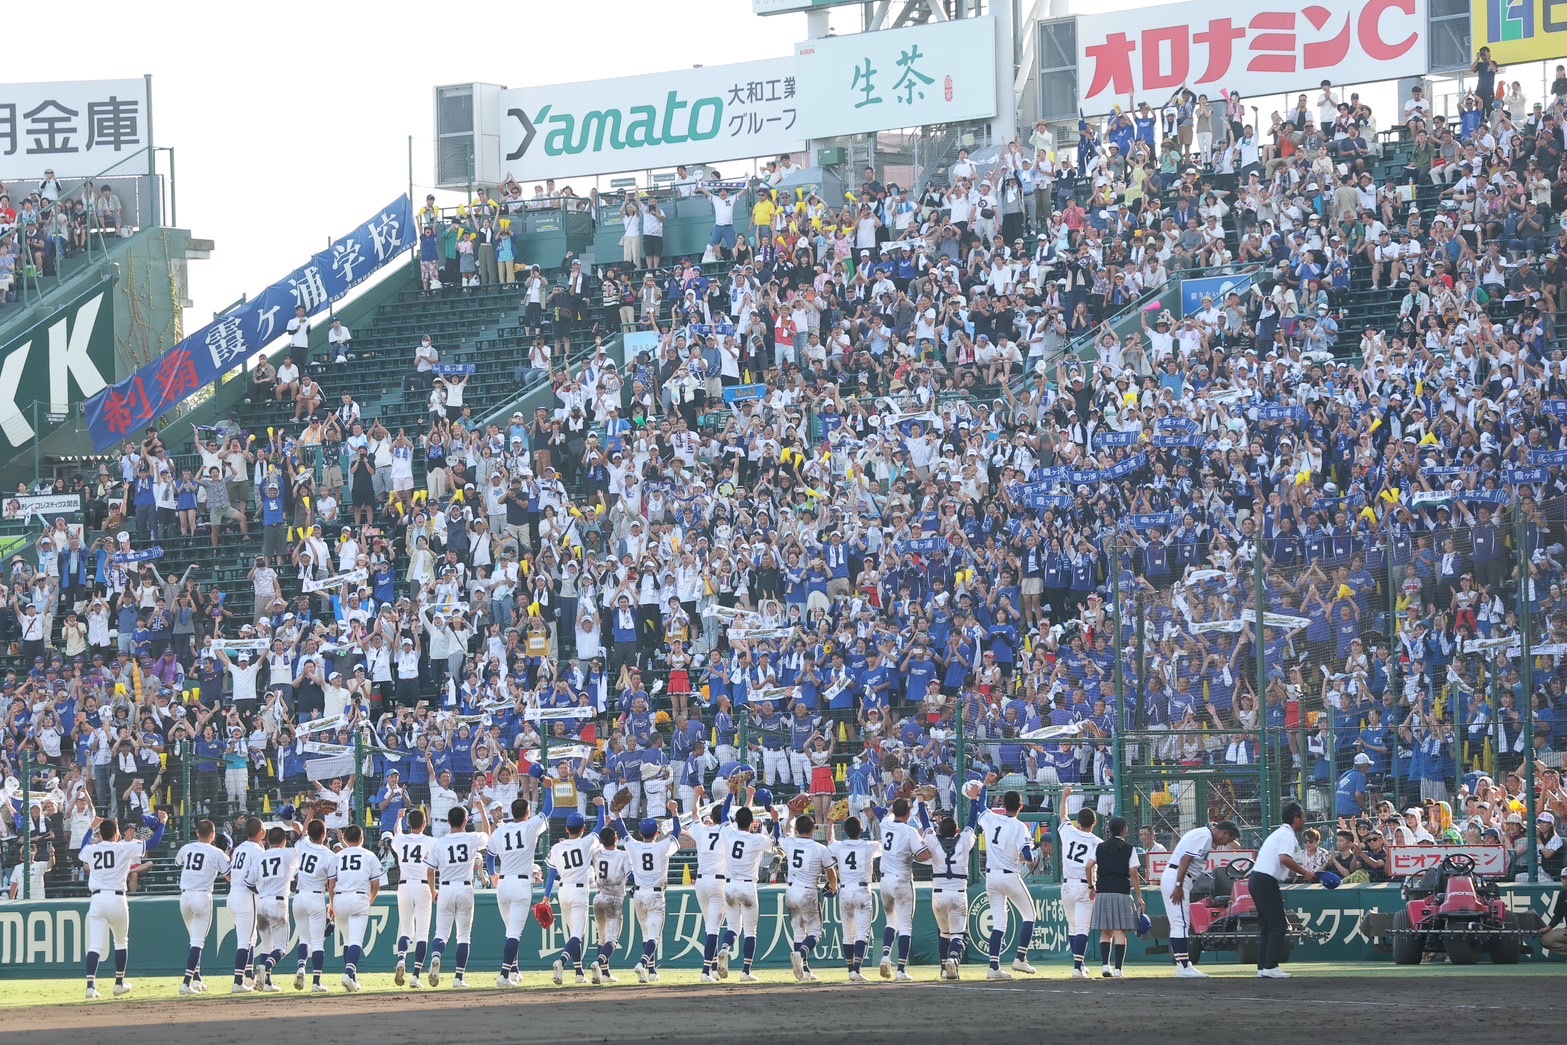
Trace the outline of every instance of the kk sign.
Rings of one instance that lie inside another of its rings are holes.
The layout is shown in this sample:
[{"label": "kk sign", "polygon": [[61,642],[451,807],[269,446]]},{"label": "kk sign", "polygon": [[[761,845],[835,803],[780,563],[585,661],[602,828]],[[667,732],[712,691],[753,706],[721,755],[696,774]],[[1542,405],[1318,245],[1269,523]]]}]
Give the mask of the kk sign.
[{"label": "kk sign", "polygon": [[1340,86],[1422,74],[1427,70],[1427,0],[1268,0],[1244,11],[1197,1],[1078,16],[1080,105],[1091,114],[1146,100],[1157,108],[1183,86],[1216,100],[1224,90],[1247,97],[1311,89],[1327,78]]},{"label": "kk sign", "polygon": [[[148,133],[150,98],[148,79],[134,79],[0,85],[0,181],[13,181],[30,191],[50,168],[60,180],[96,175],[151,144]],[[20,204],[13,186],[13,205]]]},{"label": "kk sign", "polygon": [[103,390],[115,373],[113,281],[107,279],[0,348],[0,432],[11,452],[30,445],[37,436],[34,423],[46,413],[67,413],[74,404]]},{"label": "kk sign", "polygon": [[501,166],[531,180],[589,175],[802,151],[805,134],[801,132],[794,59],[781,59],[573,84],[505,90],[499,94],[503,119]]},{"label": "kk sign", "polygon": [[990,118],[996,115],[996,19],[982,16],[910,28],[811,40],[797,46],[796,59],[801,115],[806,136],[815,139],[883,130]]},{"label": "kk sign", "polygon": [[1567,54],[1567,0],[1472,0],[1473,51],[1488,45],[1494,59],[1501,64],[1558,60]]}]

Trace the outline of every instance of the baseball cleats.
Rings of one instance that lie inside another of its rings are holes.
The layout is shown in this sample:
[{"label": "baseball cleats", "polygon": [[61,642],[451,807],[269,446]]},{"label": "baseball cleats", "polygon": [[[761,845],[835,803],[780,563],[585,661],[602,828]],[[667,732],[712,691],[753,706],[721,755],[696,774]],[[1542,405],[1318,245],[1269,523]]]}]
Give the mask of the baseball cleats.
[{"label": "baseball cleats", "polygon": [[717,954],[716,968],[717,978],[721,979],[728,979],[730,958],[728,950],[724,949]]},{"label": "baseball cleats", "polygon": [[1207,974],[1202,971],[1195,966],[1189,965],[1177,967],[1176,978],[1208,978]]},{"label": "baseball cleats", "polygon": [[416,974],[411,977],[409,984],[410,989],[423,989],[423,984],[419,976]]},{"label": "baseball cleats", "polygon": [[461,990],[470,989],[471,985],[466,982],[464,978],[460,976],[454,977],[451,988]]},{"label": "baseball cleats", "polygon": [[751,983],[755,983],[760,982],[760,978],[749,972],[742,972],[738,979],[740,982]]},{"label": "baseball cleats", "polygon": [[895,982],[914,982],[914,978],[904,970],[898,970],[895,977]]},{"label": "baseball cleats", "polygon": [[799,951],[795,949],[790,955],[791,967],[794,978],[797,982],[803,981],[804,977],[804,970],[803,959]]},{"label": "baseball cleats", "polygon": [[699,978],[699,982],[704,984],[715,983],[717,982],[717,978],[709,971],[703,970]]},{"label": "baseball cleats", "polygon": [[247,983],[237,983],[232,985],[231,990],[231,994],[244,994],[253,993],[254,988]]},{"label": "baseball cleats", "polygon": [[508,973],[502,973],[497,976],[496,983],[497,988],[509,988],[514,986]]},{"label": "baseball cleats", "polygon": [[313,983],[310,989],[310,993],[315,994],[329,994],[330,992],[328,987],[320,983]]},{"label": "baseball cleats", "polygon": [[601,985],[603,982],[601,968],[596,962],[591,966],[590,973],[590,980],[593,985]]},{"label": "baseball cleats", "polygon": [[564,965],[562,961],[558,959],[552,964],[552,983],[557,986],[562,986],[564,982]]},{"label": "baseball cleats", "polygon": [[113,992],[115,997],[121,997],[131,994],[134,988],[132,984],[128,983],[120,983],[115,985]]},{"label": "baseball cleats", "polygon": [[647,975],[648,977],[647,982],[652,982],[654,983],[659,982],[659,974],[657,968],[649,968]]},{"label": "baseball cleats", "polygon": [[1035,974],[1037,970],[1029,963],[1023,959],[1019,958],[1014,960],[1011,966],[1012,971],[1024,974],[1031,975]]},{"label": "baseball cleats", "polygon": [[400,959],[396,965],[394,973],[394,983],[398,986],[404,986],[406,978],[406,964],[404,960]]},{"label": "baseball cleats", "polygon": [[1282,979],[1287,979],[1292,978],[1292,974],[1277,967],[1269,969],[1259,970],[1257,978]]},{"label": "baseball cleats", "polygon": [[357,993],[362,989],[356,978],[345,973],[341,978],[340,982],[344,989],[351,993]]},{"label": "baseball cleats", "polygon": [[986,976],[987,980],[1009,980],[1013,978],[1009,971],[995,967],[988,969]]},{"label": "baseball cleats", "polygon": [[588,979],[586,975],[583,971],[578,971],[575,975],[574,984],[578,986],[583,986],[588,984]]},{"label": "baseball cleats", "polygon": [[884,979],[892,979],[893,973],[893,966],[890,957],[884,955],[879,965],[879,975]]},{"label": "baseball cleats", "polygon": [[189,984],[182,984],[178,992],[180,996],[195,996],[201,993]]},{"label": "baseball cleats", "polygon": [[1082,966],[1074,966],[1070,977],[1075,980],[1083,980],[1089,978],[1085,968]]},{"label": "baseball cleats", "polygon": [[87,987],[85,995],[86,1000],[96,1000],[102,998],[100,993],[95,987]]},{"label": "baseball cleats", "polygon": [[296,991],[301,991],[305,988],[306,972],[305,967],[299,967],[294,978],[293,986]]},{"label": "baseball cleats", "polygon": [[1110,977],[1116,979],[1121,979],[1125,978],[1123,970],[1119,968],[1112,968],[1110,972]]},{"label": "baseball cleats", "polygon": [[804,971],[802,978],[802,982],[813,983],[820,982],[818,976],[812,971],[808,969]]},{"label": "baseball cleats", "polygon": [[282,987],[272,981],[269,976],[263,985],[258,989],[264,993],[278,993],[282,992]]},{"label": "baseball cleats", "polygon": [[858,970],[849,971],[848,977],[848,981],[852,983],[868,983],[871,981]]},{"label": "baseball cleats", "polygon": [[428,971],[428,981],[431,987],[438,986],[441,963],[441,955],[437,952],[431,959]]},{"label": "baseball cleats", "polygon": [[953,963],[951,959],[943,959],[940,964],[940,979],[945,981],[953,979],[952,972]]},{"label": "baseball cleats", "polygon": [[639,963],[634,970],[637,981],[644,984],[649,982],[649,972],[645,964]]}]

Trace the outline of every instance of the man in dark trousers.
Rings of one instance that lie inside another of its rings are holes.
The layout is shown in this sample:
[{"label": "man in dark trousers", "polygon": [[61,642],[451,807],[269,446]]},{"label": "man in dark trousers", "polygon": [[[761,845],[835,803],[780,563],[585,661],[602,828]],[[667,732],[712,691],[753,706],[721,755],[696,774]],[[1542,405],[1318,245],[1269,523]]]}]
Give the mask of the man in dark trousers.
[{"label": "man in dark trousers", "polygon": [[1305,881],[1315,881],[1317,876],[1299,863],[1299,832],[1305,827],[1305,814],[1299,802],[1289,802],[1281,809],[1280,824],[1267,838],[1259,849],[1249,881],[1251,894],[1257,908],[1259,941],[1257,978],[1286,979],[1292,975],[1278,967],[1286,937],[1288,925],[1279,884],[1292,872]]}]

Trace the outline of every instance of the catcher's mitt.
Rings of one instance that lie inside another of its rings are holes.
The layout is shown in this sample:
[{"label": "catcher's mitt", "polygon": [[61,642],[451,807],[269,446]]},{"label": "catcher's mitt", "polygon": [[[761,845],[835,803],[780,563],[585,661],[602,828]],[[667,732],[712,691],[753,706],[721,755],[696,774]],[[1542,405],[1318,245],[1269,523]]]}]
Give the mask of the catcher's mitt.
[{"label": "catcher's mitt", "polygon": [[936,786],[927,784],[915,787],[915,793],[917,797],[927,802],[933,801],[940,792]]},{"label": "catcher's mitt", "polygon": [[625,787],[620,787],[611,801],[610,809],[612,813],[618,814],[631,805],[633,801],[634,797],[630,789]]},{"label": "catcher's mitt", "polygon": [[797,794],[788,801],[788,808],[791,816],[798,816],[805,812],[811,805],[811,796],[807,794]]},{"label": "catcher's mitt", "polygon": [[847,819],[849,812],[849,803],[846,798],[840,799],[833,803],[829,810],[828,817],[829,822],[840,823]]},{"label": "catcher's mitt", "polygon": [[549,929],[554,921],[553,907],[548,900],[537,903],[532,910],[538,923],[543,929]]}]

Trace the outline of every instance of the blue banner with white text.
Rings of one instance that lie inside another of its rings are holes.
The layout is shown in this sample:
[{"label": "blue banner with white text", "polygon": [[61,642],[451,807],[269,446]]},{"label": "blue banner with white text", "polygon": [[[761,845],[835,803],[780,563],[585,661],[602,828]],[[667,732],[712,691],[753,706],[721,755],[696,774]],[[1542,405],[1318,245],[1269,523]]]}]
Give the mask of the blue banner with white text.
[{"label": "blue banner with white text", "polygon": [[413,217],[410,199],[405,194],[260,294],[182,340],[168,352],[86,402],[85,408],[94,449],[101,452],[140,432],[198,390],[245,362],[286,333],[298,305],[305,308],[307,317],[315,315],[397,257],[411,245]]}]

